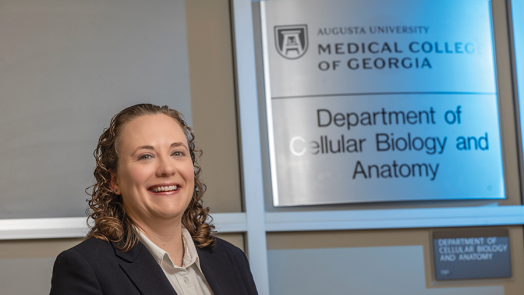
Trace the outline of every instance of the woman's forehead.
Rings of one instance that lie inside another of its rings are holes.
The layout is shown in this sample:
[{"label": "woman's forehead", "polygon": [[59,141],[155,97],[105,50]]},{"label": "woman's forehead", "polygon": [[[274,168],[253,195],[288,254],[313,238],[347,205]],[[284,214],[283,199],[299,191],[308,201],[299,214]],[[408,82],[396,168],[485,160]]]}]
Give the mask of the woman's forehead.
[{"label": "woman's forehead", "polygon": [[121,133],[120,144],[121,148],[133,148],[133,146],[148,145],[170,145],[177,142],[183,143],[187,147],[187,138],[184,131],[177,121],[173,118],[164,114],[156,114],[154,115],[144,115],[136,118],[125,124]]}]

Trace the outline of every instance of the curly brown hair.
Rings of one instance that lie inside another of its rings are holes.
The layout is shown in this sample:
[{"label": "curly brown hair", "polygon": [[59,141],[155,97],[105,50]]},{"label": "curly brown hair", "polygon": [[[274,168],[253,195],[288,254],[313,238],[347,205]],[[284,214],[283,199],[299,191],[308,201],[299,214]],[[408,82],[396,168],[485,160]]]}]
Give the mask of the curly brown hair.
[{"label": "curly brown hair", "polygon": [[[182,128],[187,138],[190,154],[194,168],[194,190],[191,200],[182,217],[182,225],[188,230],[198,247],[203,248],[213,245],[215,240],[213,235],[214,227],[211,223],[212,218],[209,214],[209,208],[203,206],[202,198],[207,186],[199,178],[201,171],[198,159],[203,152],[195,148],[195,138],[191,129],[184,120],[181,113],[166,106],[161,107],[151,104],[138,104],[122,110],[111,119],[109,128],[105,129],[99,139],[98,144],[93,154],[96,161],[96,166],[94,173],[96,183],[86,189],[86,193],[92,197],[88,200],[89,207],[86,211],[88,218],[88,225],[91,229],[85,238],[96,238],[110,242],[116,242],[119,248],[124,251],[128,251],[138,243],[138,238],[133,228],[135,224],[131,218],[127,215],[121,195],[117,195],[111,187],[111,171],[117,171],[119,145],[121,133],[125,124],[138,117],[146,115],[164,114],[173,118]],[[94,222],[93,226],[89,225],[90,217]],[[87,192],[91,188],[91,193]]]}]

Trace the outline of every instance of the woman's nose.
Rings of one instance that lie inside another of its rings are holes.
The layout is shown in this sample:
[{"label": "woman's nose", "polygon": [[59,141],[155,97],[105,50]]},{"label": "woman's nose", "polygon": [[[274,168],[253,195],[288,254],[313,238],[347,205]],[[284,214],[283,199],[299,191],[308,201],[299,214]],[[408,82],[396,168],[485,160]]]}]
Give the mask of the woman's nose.
[{"label": "woman's nose", "polygon": [[162,177],[170,176],[175,174],[176,172],[175,162],[168,158],[164,157],[160,157],[158,161],[157,174],[157,176]]}]

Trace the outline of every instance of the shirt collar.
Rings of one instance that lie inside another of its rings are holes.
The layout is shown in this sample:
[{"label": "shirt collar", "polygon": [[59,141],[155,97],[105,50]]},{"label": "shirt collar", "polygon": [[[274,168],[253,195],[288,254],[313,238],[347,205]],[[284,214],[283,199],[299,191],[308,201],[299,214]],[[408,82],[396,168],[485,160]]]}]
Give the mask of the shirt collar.
[{"label": "shirt collar", "polygon": [[[200,271],[202,271],[200,265],[198,254],[196,250],[196,247],[188,230],[183,227],[182,230],[182,239],[184,247],[183,265],[182,268],[186,268],[190,266],[195,263]],[[134,227],[136,232],[139,239],[149,251],[157,263],[162,267],[162,261],[165,259],[171,263],[174,267],[179,268],[173,264],[171,259],[168,253],[155,244],[140,231],[138,227]]]}]

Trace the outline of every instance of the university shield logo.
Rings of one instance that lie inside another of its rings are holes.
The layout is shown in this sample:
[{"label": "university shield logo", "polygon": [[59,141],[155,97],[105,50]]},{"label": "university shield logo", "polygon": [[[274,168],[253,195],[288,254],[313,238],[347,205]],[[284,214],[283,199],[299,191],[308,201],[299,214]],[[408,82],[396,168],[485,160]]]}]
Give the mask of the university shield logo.
[{"label": "university shield logo", "polygon": [[290,59],[296,59],[302,56],[306,53],[308,46],[308,38],[307,25],[289,25],[285,26],[274,26],[275,42],[276,48],[278,53],[285,58]]}]

